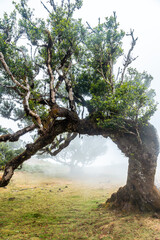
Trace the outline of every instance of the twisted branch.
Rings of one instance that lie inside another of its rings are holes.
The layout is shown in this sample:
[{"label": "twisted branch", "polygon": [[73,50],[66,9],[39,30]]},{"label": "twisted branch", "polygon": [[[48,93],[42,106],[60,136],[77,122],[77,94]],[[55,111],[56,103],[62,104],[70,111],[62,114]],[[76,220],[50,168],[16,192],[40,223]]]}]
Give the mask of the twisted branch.
[{"label": "twisted branch", "polygon": [[[72,133],[74,134],[68,133],[67,136],[67,138],[60,136],[60,140],[59,138],[58,142],[53,142],[51,148],[48,147],[44,148],[42,154],[45,153],[47,153],[51,155],[51,156],[55,156],[59,153],[64,149],[69,146],[69,145],[73,139],[74,140],[77,137],[77,133]],[[54,151],[51,151],[56,148],[58,147],[59,148]],[[59,143],[64,142],[61,144]]]},{"label": "twisted branch", "polygon": [[34,130],[36,127],[36,125],[34,124],[30,125],[32,126],[28,126],[20,130],[19,130],[16,132],[12,134],[7,134],[0,136],[0,142],[1,142],[12,141],[10,142],[18,141],[19,138],[23,135],[29,132]]},{"label": "twisted branch", "polygon": [[36,122],[41,131],[43,131],[43,127],[40,116],[36,113],[30,109],[29,102],[31,92],[30,91],[30,86],[28,82],[28,81],[27,77],[25,80],[27,87],[27,91],[24,98],[23,103],[24,109],[27,115],[31,116],[34,120],[35,119]]}]

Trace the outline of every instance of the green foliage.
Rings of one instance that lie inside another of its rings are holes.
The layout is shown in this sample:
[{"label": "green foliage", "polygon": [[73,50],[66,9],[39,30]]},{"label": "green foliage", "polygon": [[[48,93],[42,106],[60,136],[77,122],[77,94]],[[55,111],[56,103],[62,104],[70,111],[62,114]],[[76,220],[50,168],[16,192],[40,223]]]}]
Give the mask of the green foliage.
[{"label": "green foliage", "polygon": [[7,129],[3,128],[0,126],[0,134],[4,134],[8,133]]},{"label": "green foliage", "polygon": [[122,41],[121,41],[124,36],[124,32],[123,31],[118,29],[119,25],[117,21],[115,13],[114,16],[109,17],[111,18],[106,18],[106,21],[102,24],[99,23],[98,26],[93,29],[91,34],[89,36],[88,34],[87,42],[87,46],[89,51],[89,57],[88,61],[90,66],[92,67],[93,71],[100,74],[99,71],[103,73],[105,78],[109,78],[108,77],[110,71],[111,63],[115,63],[118,57],[123,54],[122,45]]},{"label": "green foliage", "polygon": [[21,148],[17,148],[17,146],[15,147],[14,143],[0,143],[0,169],[2,169],[8,161],[9,161],[15,157],[23,151],[23,149]]},{"label": "green foliage", "polygon": [[[115,13],[110,17],[106,18],[104,23],[99,22],[97,26],[93,28],[88,24],[88,26],[83,25],[81,19],[74,19],[73,14],[76,9],[80,9],[83,1],[77,0],[71,3],[70,1],[61,1],[61,5],[56,4],[46,20],[34,17],[34,12],[28,6],[27,0],[21,0],[20,3],[14,2],[15,10],[9,15],[5,13],[2,20],[0,18],[0,49],[10,70],[17,81],[25,86],[28,80],[30,91],[29,107],[38,114],[42,120],[48,117],[49,107],[48,101],[50,93],[50,80],[47,68],[48,56],[48,48],[51,48],[51,66],[54,77],[54,87],[56,87],[62,74],[66,76],[71,83],[74,93],[77,109],[81,109],[81,106],[86,107],[86,111],[89,117],[94,119],[100,125],[106,127],[124,127],[128,119],[135,124],[142,123],[146,123],[154,113],[156,109],[156,105],[153,100],[154,96],[154,91],[149,89],[152,77],[145,72],[141,73],[134,69],[130,68],[124,78],[123,82],[115,79],[114,67],[119,57],[123,54],[122,43],[125,32],[119,29],[119,24]],[[23,113],[23,108],[24,90],[19,87],[15,89],[15,85],[10,79],[0,62],[1,81],[0,92],[1,116],[8,118],[17,118],[24,122],[23,116],[28,121],[29,117]],[[61,106],[69,108],[68,97],[64,81],[56,91],[57,102]],[[23,36],[27,37],[27,44],[20,46],[19,41]],[[44,104],[45,100],[48,103]]]},{"label": "green foliage", "polygon": [[107,94],[103,96],[102,95],[98,96],[94,93],[92,100],[90,101],[93,109],[95,110],[94,114],[97,119],[98,123],[106,127],[110,126],[115,127],[124,127],[126,124],[126,120],[130,120],[136,124],[141,123],[146,123],[154,113],[156,110],[156,105],[153,98],[156,93],[148,88],[152,79],[152,77],[145,72],[140,73],[135,69],[130,68],[127,73],[125,81],[122,84],[118,83],[115,84],[115,90],[114,94]]}]

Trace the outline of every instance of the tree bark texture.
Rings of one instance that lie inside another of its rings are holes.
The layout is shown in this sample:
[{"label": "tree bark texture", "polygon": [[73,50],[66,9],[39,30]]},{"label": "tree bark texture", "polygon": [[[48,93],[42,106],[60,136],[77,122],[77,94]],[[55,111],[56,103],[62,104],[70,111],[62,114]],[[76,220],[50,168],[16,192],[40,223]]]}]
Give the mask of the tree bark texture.
[{"label": "tree bark texture", "polygon": [[157,163],[157,159],[159,152],[159,143],[156,131],[154,127],[150,124],[143,126],[139,128],[139,135],[142,141],[139,141],[139,138],[134,135],[120,131],[115,130],[111,129],[105,129],[97,126],[94,121],[90,119],[86,119],[80,120],[73,112],[67,115],[66,119],[62,120],[55,120],[52,126],[47,129],[34,143],[26,145],[26,150],[21,154],[15,158],[8,162],[5,168],[4,173],[0,182],[0,187],[7,186],[13,174],[15,169],[41,149],[52,143],[56,136],[65,132],[71,133],[75,133],[93,135],[101,135],[105,137],[105,138],[110,137],[112,141],[116,143],[118,147],[125,155],[129,160],[128,176],[126,185],[118,190],[118,192],[113,194],[110,199],[107,200],[107,203],[112,206],[126,210],[138,209],[142,211],[151,210],[160,210],[160,194],[159,190],[155,187],[154,183],[154,179],[156,170]]},{"label": "tree bark texture", "polygon": [[68,127],[68,122],[67,120],[63,120],[58,122],[55,122],[54,126],[47,131],[34,142],[34,143],[26,145],[26,150],[22,153],[10,161],[6,164],[2,178],[0,181],[0,187],[3,187],[7,185],[10,181],[14,173],[14,170],[18,168],[22,163],[32,157],[36,152],[49,144],[53,142],[54,138],[58,135],[64,132]]},{"label": "tree bark texture", "polygon": [[129,134],[120,134],[118,133],[111,136],[112,139],[117,145],[125,155],[125,156],[129,158],[128,175],[127,182],[125,186],[119,189],[117,193],[112,194],[111,198],[107,200],[107,203],[111,203],[111,205],[127,211],[137,209],[142,211],[155,210],[160,210],[160,192],[154,184],[154,181],[157,163],[157,159],[159,152],[159,142],[157,134],[155,128],[151,125],[140,128],[140,136],[142,141],[141,145],[137,138]]}]

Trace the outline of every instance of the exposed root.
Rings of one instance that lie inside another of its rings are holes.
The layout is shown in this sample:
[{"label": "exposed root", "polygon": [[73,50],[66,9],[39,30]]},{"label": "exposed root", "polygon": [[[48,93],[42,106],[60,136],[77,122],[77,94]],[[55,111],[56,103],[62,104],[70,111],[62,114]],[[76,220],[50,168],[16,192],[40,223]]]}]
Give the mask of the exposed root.
[{"label": "exposed root", "polygon": [[160,211],[160,192],[155,186],[151,189],[149,189],[149,187],[147,192],[134,190],[128,187],[129,186],[123,186],[125,187],[121,187],[117,192],[112,194],[110,198],[106,201],[106,204],[110,206],[111,208],[115,208],[120,210],[128,212],[133,211],[143,211],[141,212],[148,211],[156,211],[156,212]]}]

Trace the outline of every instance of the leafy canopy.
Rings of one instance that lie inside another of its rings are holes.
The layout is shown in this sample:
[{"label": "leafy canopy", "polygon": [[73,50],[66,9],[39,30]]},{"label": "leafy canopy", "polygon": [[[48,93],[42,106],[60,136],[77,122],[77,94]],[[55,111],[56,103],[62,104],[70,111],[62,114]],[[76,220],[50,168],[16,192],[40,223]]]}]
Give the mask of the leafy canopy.
[{"label": "leafy canopy", "polygon": [[[135,44],[137,39],[134,39],[133,32],[129,34],[132,39],[132,45],[128,55],[124,62],[123,66],[117,77],[114,68],[118,58],[123,55],[122,42],[125,32],[119,29],[119,25],[115,12],[112,17],[107,17],[104,23],[98,22],[97,26],[93,28],[88,23],[84,25],[81,19],[75,19],[73,16],[75,10],[81,8],[82,4],[82,0],[77,0],[73,2],[62,0],[59,5],[54,3],[54,1],[50,1],[50,7],[47,3],[42,3],[48,13],[48,19],[34,18],[34,11],[29,8],[27,4],[27,0],[21,0],[20,3],[14,2],[15,9],[9,16],[6,12],[1,20],[0,18],[0,52],[2,53],[0,65],[0,77],[1,81],[0,88],[0,112],[1,116],[19,121],[24,124],[29,124],[32,120],[41,130],[45,128],[51,118],[51,110],[55,104],[77,113],[79,117],[83,117],[83,109],[85,109],[85,115],[93,119],[98,124],[103,127],[120,128],[124,128],[128,120],[136,125],[140,123],[146,123],[154,113],[156,109],[156,105],[154,102],[154,91],[149,89],[152,78],[147,72],[140,73],[135,69],[127,68],[133,60],[131,53]],[[59,117],[54,113],[54,118]],[[4,60],[8,68],[5,67]]]}]

